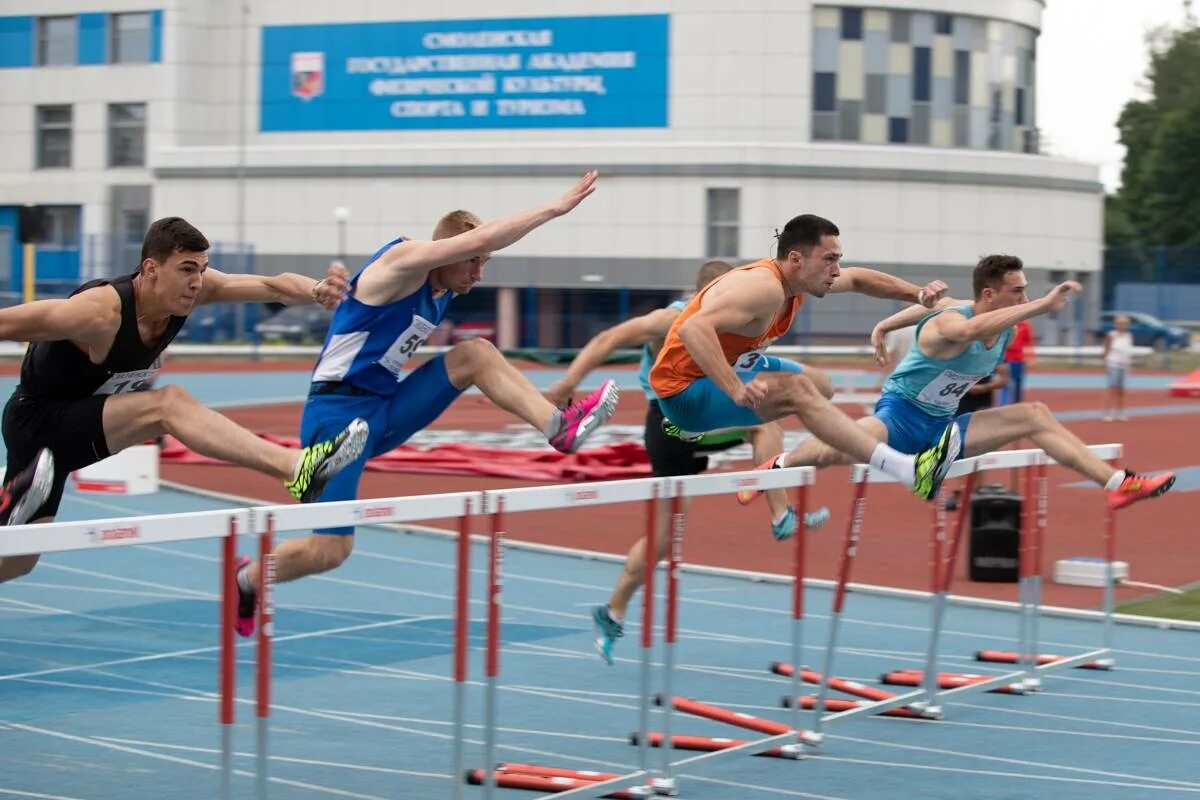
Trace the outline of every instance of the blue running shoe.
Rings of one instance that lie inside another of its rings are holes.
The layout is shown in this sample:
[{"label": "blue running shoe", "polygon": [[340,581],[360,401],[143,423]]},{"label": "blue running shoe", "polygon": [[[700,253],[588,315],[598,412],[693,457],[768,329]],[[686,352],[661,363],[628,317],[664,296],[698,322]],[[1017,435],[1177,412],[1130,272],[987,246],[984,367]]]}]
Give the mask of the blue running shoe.
[{"label": "blue running shoe", "polygon": [[613,665],[612,649],[616,639],[621,638],[624,634],[623,625],[612,617],[607,605],[598,605],[593,609],[592,616],[596,631],[594,643],[597,650],[606,663],[611,666]]},{"label": "blue running shoe", "polygon": [[[795,510],[789,506],[783,516],[778,520],[772,522],[771,528],[774,538],[778,541],[783,541],[789,539],[796,533],[797,517]],[[815,532],[825,525],[829,521],[831,514],[825,506],[819,509],[805,514],[805,526],[808,531]]]}]

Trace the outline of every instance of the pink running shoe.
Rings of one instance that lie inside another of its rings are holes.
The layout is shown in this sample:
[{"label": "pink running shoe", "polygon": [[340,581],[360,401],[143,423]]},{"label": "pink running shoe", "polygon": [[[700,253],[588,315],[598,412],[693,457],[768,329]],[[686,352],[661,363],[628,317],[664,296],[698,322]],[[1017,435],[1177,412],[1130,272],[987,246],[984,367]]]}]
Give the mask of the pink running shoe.
[{"label": "pink running shoe", "polygon": [[[249,638],[255,632],[255,618],[257,607],[257,591],[244,592],[239,585],[238,592],[239,598],[235,628],[238,635]],[[243,555],[239,560],[235,572],[239,574],[252,563],[252,559]]]},{"label": "pink running shoe", "polygon": [[574,453],[595,430],[610,419],[615,412],[619,394],[618,387],[614,381],[606,380],[600,388],[581,401],[574,403],[557,413],[556,422],[557,431],[548,437],[549,444],[562,453]]}]

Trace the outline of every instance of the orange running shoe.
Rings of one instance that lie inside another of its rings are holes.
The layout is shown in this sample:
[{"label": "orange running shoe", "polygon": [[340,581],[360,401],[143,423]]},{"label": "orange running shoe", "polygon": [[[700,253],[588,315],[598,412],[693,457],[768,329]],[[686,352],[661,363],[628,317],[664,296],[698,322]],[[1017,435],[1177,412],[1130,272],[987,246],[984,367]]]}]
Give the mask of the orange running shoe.
[{"label": "orange running shoe", "polygon": [[[763,490],[757,489],[746,489],[737,491],[736,499],[738,503],[743,506],[748,505],[763,494]],[[765,470],[777,468],[781,454],[756,467],[755,470]]]},{"label": "orange running shoe", "polygon": [[1169,490],[1175,481],[1175,473],[1169,472],[1150,476],[1136,474],[1126,469],[1126,476],[1117,490],[1107,492],[1109,507],[1114,510],[1130,505],[1138,501],[1159,496]]}]

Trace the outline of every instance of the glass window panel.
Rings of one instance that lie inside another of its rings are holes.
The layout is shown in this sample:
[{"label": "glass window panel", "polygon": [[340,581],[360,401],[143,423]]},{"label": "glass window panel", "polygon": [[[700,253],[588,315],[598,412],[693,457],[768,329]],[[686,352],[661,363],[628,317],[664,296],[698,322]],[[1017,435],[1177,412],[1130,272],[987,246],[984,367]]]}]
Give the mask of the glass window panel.
[{"label": "glass window panel", "polygon": [[151,15],[146,11],[136,13],[122,13],[112,15],[112,38],[110,56],[112,63],[146,63],[150,61],[151,51]]},{"label": "glass window panel", "polygon": [[76,18],[72,16],[60,16],[58,17],[42,17],[38,19],[38,64],[43,66],[72,65],[76,64]]},{"label": "glass window panel", "polygon": [[861,140],[861,133],[862,101],[852,100],[844,100],[839,102],[838,139],[856,141]]}]

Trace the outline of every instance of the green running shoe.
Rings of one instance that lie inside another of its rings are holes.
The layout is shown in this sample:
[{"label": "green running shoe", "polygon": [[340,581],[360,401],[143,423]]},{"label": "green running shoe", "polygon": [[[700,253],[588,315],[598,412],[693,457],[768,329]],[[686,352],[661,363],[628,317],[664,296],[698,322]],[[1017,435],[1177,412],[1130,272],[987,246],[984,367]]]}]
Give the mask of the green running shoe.
[{"label": "green running shoe", "polygon": [[951,422],[943,431],[937,442],[932,446],[916,454],[915,459],[915,479],[911,491],[921,499],[929,500],[935,498],[943,482],[955,460],[959,457],[962,447],[960,431],[956,423]]},{"label": "green running shoe", "polygon": [[294,480],[285,482],[285,486],[296,500],[305,504],[317,500],[330,479],[345,467],[360,457],[367,441],[369,430],[367,422],[357,417],[340,433],[333,439],[313,444],[302,451],[300,468]]}]

